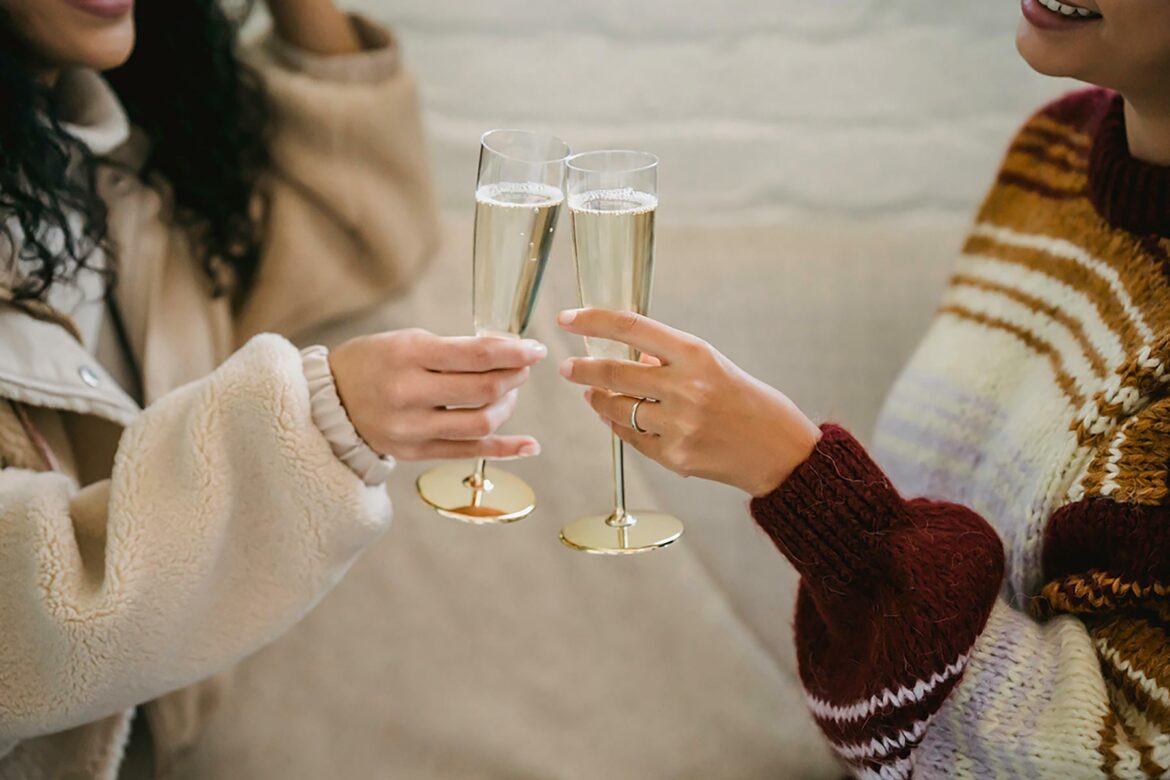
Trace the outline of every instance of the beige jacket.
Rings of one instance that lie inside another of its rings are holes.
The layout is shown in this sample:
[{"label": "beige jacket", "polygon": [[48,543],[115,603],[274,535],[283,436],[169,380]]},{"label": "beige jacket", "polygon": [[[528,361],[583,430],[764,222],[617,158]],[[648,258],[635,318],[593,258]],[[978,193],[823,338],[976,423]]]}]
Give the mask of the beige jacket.
[{"label": "beige jacket", "polygon": [[[128,397],[79,342],[67,317],[44,307],[0,303],[0,778],[115,778],[136,704],[146,705],[161,770],[197,735],[200,721],[217,696],[214,683],[188,689],[269,642],[305,614],[390,521],[390,502],[377,477],[362,480],[343,460],[354,434],[340,410],[321,350],[300,351],[277,333],[294,331],[380,300],[407,283],[428,256],[437,235],[413,81],[398,65],[398,52],[386,32],[358,19],[368,52],[322,60],[268,38],[248,54],[265,76],[277,113],[270,187],[271,211],[261,271],[238,312],[210,296],[185,234],[173,225],[165,195],[132,177],[104,169],[99,179],[123,271],[115,294],[140,371],[145,410]],[[102,80],[85,74],[91,93],[79,135],[98,152],[140,166],[146,150]]]}]

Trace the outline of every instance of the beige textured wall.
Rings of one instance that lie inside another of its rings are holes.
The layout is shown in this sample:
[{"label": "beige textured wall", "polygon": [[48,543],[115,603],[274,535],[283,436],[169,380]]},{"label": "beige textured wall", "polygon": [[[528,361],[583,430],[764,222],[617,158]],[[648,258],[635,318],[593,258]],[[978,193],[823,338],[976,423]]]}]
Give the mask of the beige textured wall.
[{"label": "beige textured wall", "polygon": [[469,208],[477,136],[494,126],[525,126],[555,131],[580,150],[615,145],[645,147],[662,156],[663,220],[802,221],[819,216],[965,219],[985,188],[1011,131],[1035,106],[1069,86],[1034,75],[1015,55],[1013,37],[1019,10],[1015,1],[959,2],[952,0],[705,0],[350,0],[350,5],[397,25],[410,64],[421,77],[443,205],[458,212]]}]

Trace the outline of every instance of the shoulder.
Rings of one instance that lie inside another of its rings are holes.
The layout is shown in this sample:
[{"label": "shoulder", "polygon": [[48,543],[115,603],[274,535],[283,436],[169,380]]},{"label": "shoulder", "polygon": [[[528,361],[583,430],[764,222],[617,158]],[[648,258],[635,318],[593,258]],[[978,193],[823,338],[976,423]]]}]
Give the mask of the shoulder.
[{"label": "shoulder", "polygon": [[1065,158],[1071,163],[1086,162],[1091,151],[1093,140],[1102,121],[1109,113],[1112,106],[1120,97],[1114,91],[1097,88],[1089,88],[1071,92],[1043,106],[1024,123],[1016,134],[1008,151],[1009,159],[1014,152],[1042,160]]},{"label": "shoulder", "polygon": [[1089,170],[1095,136],[1102,121],[1120,97],[1114,92],[1097,87],[1073,91],[1043,106],[1029,117],[1012,138],[995,178],[994,184],[979,212],[979,219],[1006,218],[1010,221],[1044,219],[1038,212],[1047,213],[1053,209],[1063,209],[1069,202],[1086,200]]},{"label": "shoulder", "polygon": [[1121,97],[1112,90],[1093,87],[1070,92],[1048,103],[1035,112],[1021,128],[1018,135],[1030,133],[1049,136],[1053,142],[1089,143],[1103,118],[1108,114],[1111,107]]}]

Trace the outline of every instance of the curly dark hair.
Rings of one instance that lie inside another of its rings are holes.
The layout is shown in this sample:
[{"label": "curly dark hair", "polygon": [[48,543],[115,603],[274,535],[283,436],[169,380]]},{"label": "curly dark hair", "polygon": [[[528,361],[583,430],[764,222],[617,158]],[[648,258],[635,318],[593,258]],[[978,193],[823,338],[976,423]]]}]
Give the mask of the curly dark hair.
[{"label": "curly dark hair", "polygon": [[[223,269],[231,269],[239,286],[247,286],[258,265],[264,199],[258,197],[258,181],[268,165],[269,106],[259,75],[237,57],[238,26],[252,6],[249,0],[230,18],[217,0],[151,0],[136,4],[137,46],[126,64],[105,74],[131,119],[150,139],[150,154],[140,175],[145,183],[161,179],[171,188],[175,222],[189,230],[216,295],[225,292]],[[92,265],[99,249],[108,257],[107,273],[116,274],[116,250],[109,238],[107,209],[96,189],[96,170],[105,163],[62,128],[49,91],[28,67],[24,45],[8,20],[0,17],[0,168],[0,233],[17,268],[13,297],[43,300],[51,286]]]}]

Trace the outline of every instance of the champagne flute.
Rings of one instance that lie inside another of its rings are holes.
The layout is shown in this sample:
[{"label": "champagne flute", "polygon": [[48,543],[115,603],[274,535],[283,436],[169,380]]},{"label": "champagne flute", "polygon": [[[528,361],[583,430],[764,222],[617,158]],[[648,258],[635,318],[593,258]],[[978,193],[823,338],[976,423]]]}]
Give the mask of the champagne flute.
[{"label": "champagne flute", "polygon": [[[586,307],[631,311],[646,315],[650,302],[654,255],[654,225],[657,202],[657,157],[643,152],[614,150],[583,153],[568,158],[568,199],[581,304]],[[613,434],[614,510],[609,513],[583,517],[565,526],[560,533],[561,542],[577,550],[601,554],[631,554],[657,549],[675,542],[683,532],[683,524],[674,517],[660,512],[627,510],[625,501],[623,440]],[[591,357],[638,361],[641,354],[627,345],[604,339],[586,338],[586,348]]]},{"label": "champagne flute", "polygon": [[[519,130],[493,130],[482,135],[477,179],[473,258],[473,316],[476,335],[519,338],[529,323],[555,233],[557,217],[564,199],[565,161],[571,150],[562,140],[550,135]],[[496,467],[488,471],[486,459],[481,457],[474,466],[456,463],[440,466],[421,475],[415,485],[419,496],[442,516],[474,524],[510,523],[525,518],[535,510],[535,492],[519,477]]]}]

